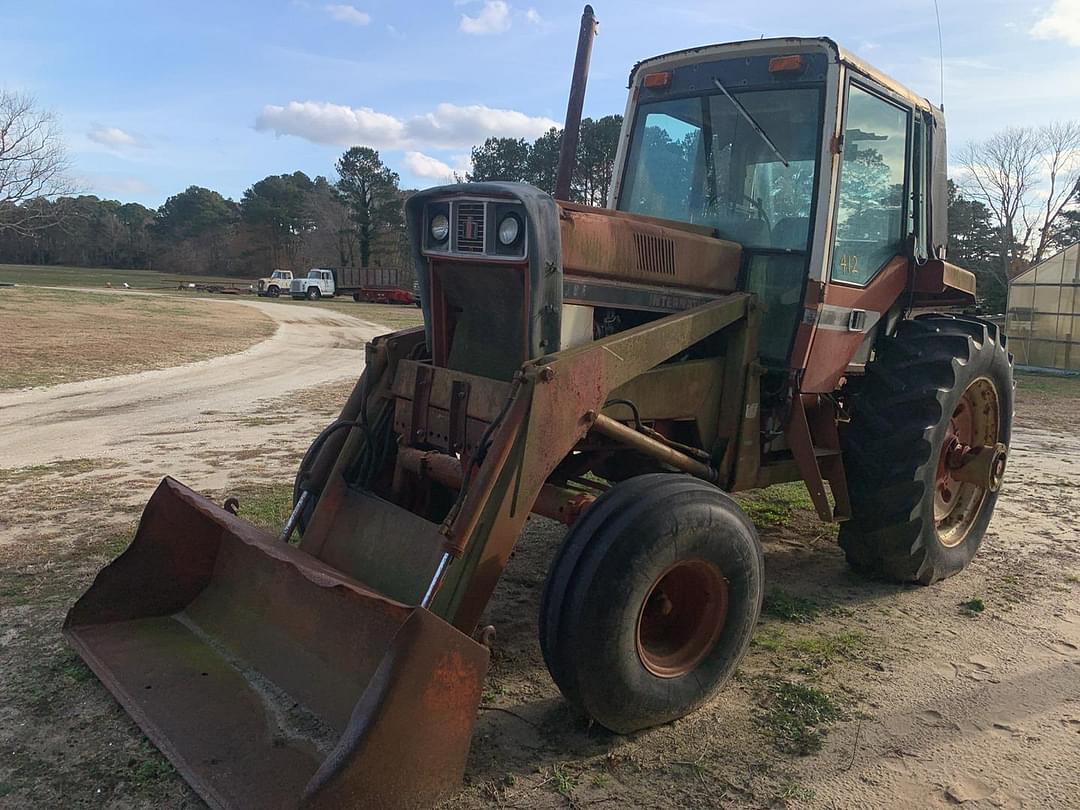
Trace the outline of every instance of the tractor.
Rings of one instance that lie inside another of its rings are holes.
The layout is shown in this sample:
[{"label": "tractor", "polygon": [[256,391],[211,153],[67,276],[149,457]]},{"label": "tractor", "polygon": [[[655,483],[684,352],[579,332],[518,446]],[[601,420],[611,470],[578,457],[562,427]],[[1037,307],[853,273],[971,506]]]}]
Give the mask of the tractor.
[{"label": "tractor", "polygon": [[826,38],[764,39],[689,49],[634,65],[607,208],[567,202],[594,20],[585,9],[555,196],[519,182],[466,183],[424,190],[407,200],[406,215],[425,323],[368,343],[365,368],[339,417],[315,438],[295,478],[293,511],[276,537],[168,477],[155,490],[130,547],[100,573],[66,618],[65,636],[134,719],[212,807],[424,807],[454,794],[462,779],[493,637],[484,610],[531,513],[569,527],[552,561],[539,609],[539,642],[548,670],[567,701],[604,728],[627,734],[695,711],[729,680],[746,651],[761,608],[765,573],[760,538],[731,493],[802,480],[822,521],[839,521],[839,541],[851,566],[871,577],[928,585],[960,571],[973,559],[991,519],[1005,467],[1013,408],[1012,364],[999,328],[975,316],[975,277],[946,260],[946,156],[943,112]]}]

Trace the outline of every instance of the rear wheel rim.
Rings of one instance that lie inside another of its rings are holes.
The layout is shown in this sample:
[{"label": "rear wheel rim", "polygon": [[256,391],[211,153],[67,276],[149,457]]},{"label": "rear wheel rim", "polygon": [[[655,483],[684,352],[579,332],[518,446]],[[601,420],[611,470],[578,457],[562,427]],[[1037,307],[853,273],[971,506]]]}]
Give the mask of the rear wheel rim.
[{"label": "rear wheel rim", "polygon": [[939,452],[935,477],[934,506],[935,529],[940,544],[950,548],[960,545],[967,537],[982,510],[983,505],[989,490],[974,483],[962,482],[954,478],[948,463],[949,456],[964,447],[993,446],[999,441],[1000,417],[1000,401],[993,380],[981,376],[968,385],[951,415]]},{"label": "rear wheel rim", "polygon": [[640,608],[636,628],[636,649],[642,665],[656,677],[675,678],[692,671],[714,648],[726,621],[729,600],[728,585],[719,567],[710,561],[696,558],[678,561],[663,571],[654,581]]}]

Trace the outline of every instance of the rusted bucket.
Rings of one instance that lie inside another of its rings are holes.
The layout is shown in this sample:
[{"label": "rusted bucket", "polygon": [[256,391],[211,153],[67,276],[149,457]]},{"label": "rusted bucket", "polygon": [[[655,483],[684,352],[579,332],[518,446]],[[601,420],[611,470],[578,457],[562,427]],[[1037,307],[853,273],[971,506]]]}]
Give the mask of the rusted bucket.
[{"label": "rusted bucket", "polygon": [[210,806],[220,808],[355,807],[427,807],[459,787],[488,661],[488,650],[428,611],[388,599],[306,553],[285,544],[167,477],[149,501],[132,544],[103,571],[67,615],[63,632],[92,670]]}]

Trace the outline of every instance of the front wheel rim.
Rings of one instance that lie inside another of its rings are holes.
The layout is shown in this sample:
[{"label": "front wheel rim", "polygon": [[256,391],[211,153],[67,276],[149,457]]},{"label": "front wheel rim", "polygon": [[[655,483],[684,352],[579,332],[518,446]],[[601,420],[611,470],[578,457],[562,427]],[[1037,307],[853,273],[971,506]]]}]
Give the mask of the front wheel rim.
[{"label": "front wheel rim", "polygon": [[635,636],[637,653],[642,665],[652,674],[662,678],[675,678],[692,671],[716,645],[726,621],[729,604],[729,590],[727,581],[717,565],[700,557],[677,562],[665,569],[654,581],[641,605],[638,615]]},{"label": "front wheel rim", "polygon": [[968,385],[958,402],[948,422],[938,455],[934,485],[934,516],[935,530],[939,541],[943,546],[951,548],[960,545],[967,537],[981,512],[989,492],[988,488],[956,479],[948,459],[966,447],[993,446],[999,441],[1000,423],[1000,400],[994,382],[986,377],[979,377]]}]

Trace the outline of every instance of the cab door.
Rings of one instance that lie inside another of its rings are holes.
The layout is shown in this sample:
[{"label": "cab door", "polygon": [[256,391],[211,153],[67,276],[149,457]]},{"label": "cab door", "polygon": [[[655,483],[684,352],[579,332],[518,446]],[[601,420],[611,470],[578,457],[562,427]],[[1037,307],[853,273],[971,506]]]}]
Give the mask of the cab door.
[{"label": "cab door", "polygon": [[[834,391],[850,364],[865,363],[876,330],[907,285],[910,268],[908,241],[915,229],[916,207],[912,202],[913,146],[915,139],[915,110],[902,100],[868,80],[852,75],[847,82],[840,143],[841,161],[835,195],[827,277],[821,305],[805,311],[805,319],[813,322],[811,347],[799,390],[805,393],[828,393]],[[925,139],[921,118],[918,139]],[[925,157],[925,148],[917,151]]]}]

